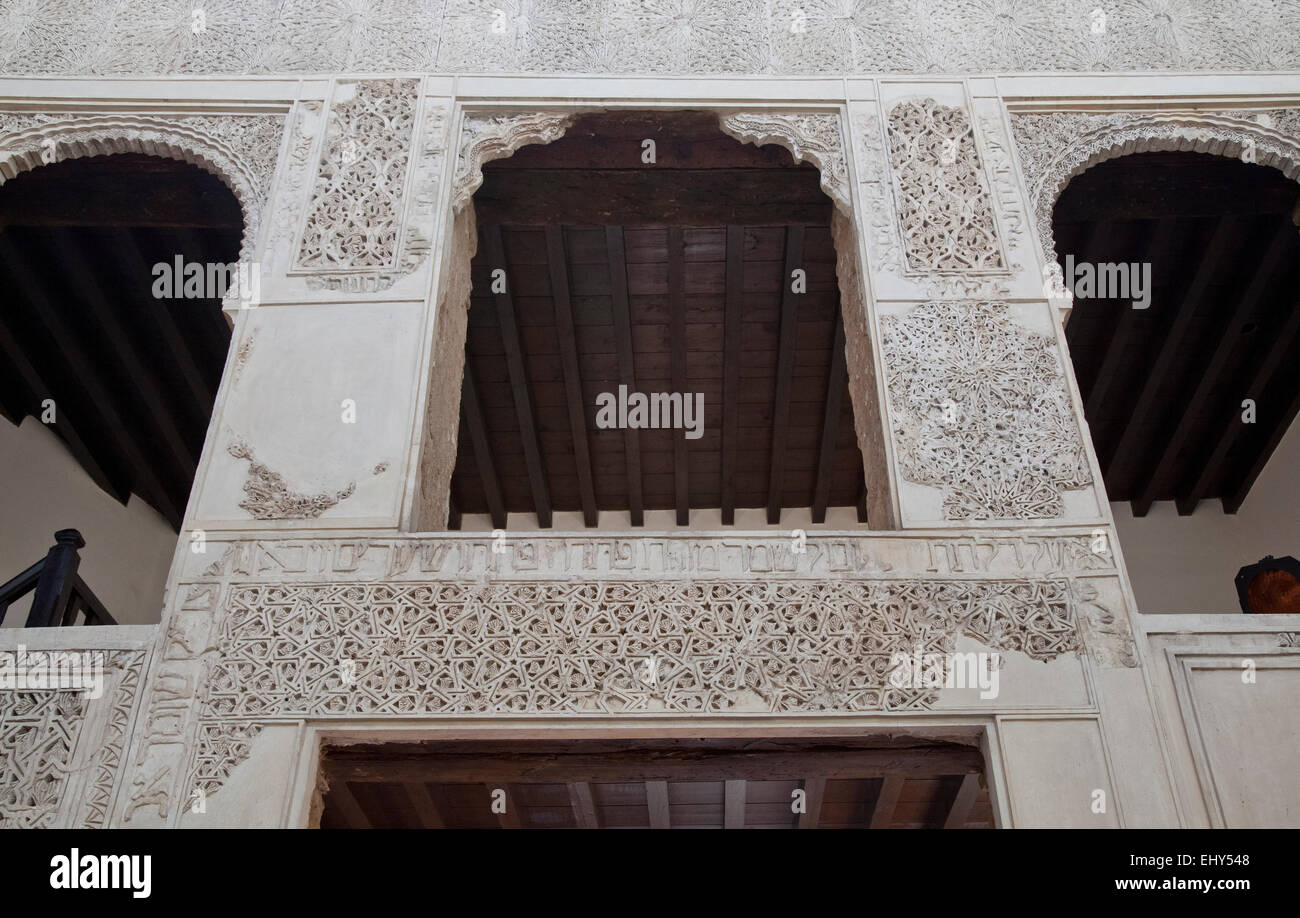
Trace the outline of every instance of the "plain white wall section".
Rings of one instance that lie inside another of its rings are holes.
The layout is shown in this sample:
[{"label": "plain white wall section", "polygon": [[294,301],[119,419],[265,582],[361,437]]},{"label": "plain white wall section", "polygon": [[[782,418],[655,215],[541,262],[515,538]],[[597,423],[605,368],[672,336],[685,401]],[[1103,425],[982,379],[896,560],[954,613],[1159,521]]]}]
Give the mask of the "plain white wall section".
[{"label": "plain white wall section", "polygon": [[1133,518],[1129,503],[1112,503],[1116,528],[1141,613],[1224,613],[1241,612],[1233,580],[1239,569],[1266,556],[1300,555],[1300,423],[1293,422],[1236,515],[1226,515],[1219,500],[1202,501],[1191,516],[1179,517],[1172,501],[1156,502],[1146,518]]},{"label": "plain white wall section", "polygon": [[[154,624],[160,621],[164,587],[177,537],[165,520],[145,502],[133,495],[124,507],[94,483],[54,433],[33,417],[26,417],[20,428],[0,419],[0,467],[3,471],[3,486],[0,490],[0,582],[6,581],[46,555],[57,529],[79,529],[88,544],[81,551],[80,575],[120,624]],[[22,627],[30,606],[30,595],[10,608],[3,626]]]}]

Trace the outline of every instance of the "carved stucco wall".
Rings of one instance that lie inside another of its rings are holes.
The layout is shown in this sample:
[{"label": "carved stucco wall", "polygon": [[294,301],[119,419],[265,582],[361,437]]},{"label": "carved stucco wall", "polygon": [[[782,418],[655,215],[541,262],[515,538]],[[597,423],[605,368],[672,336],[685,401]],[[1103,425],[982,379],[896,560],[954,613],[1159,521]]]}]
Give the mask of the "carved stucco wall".
[{"label": "carved stucco wall", "polygon": [[1191,70],[1283,70],[1300,68],[1300,44],[1293,4],[1286,0],[1021,0],[407,0],[151,0],[132,3],[89,3],[78,0],[28,0],[0,5],[0,72],[23,74],[57,73],[98,74],[365,72],[395,71],[629,73],[783,73]]},{"label": "carved stucco wall", "polygon": [[0,690],[0,828],[106,827],[120,784],[146,658],[145,650],[103,650],[65,647],[64,652],[101,655],[105,694],[93,700],[79,690]]},{"label": "carved stucco wall", "polygon": [[[893,652],[951,651],[963,635],[1030,666],[1089,650],[1095,666],[1128,668],[1137,664],[1112,556],[1098,551],[1088,531],[912,537],[809,537],[801,553],[786,539],[731,537],[606,538],[514,537],[498,552],[491,538],[268,540],[210,544],[217,560],[187,559],[154,675],[130,798],[122,814],[126,823],[166,819],[196,786],[210,796],[246,756],[262,727],[303,719],[510,713],[549,715],[655,712],[905,712],[931,709],[939,692],[892,685],[888,678]],[[640,676],[650,655],[659,659],[653,684]]]}]

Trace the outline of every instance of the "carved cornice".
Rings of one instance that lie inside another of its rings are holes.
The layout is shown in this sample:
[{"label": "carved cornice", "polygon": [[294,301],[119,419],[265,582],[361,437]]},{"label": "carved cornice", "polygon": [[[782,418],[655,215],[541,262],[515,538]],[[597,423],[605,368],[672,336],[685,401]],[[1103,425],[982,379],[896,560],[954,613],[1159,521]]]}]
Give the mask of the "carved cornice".
[{"label": "carved cornice", "polygon": [[719,115],[719,124],[723,132],[741,141],[760,146],[774,143],[788,150],[797,162],[808,161],[819,168],[821,187],[845,213],[851,211],[848,177],[839,113],[789,113],[765,112],[738,112]]},{"label": "carved cornice", "polygon": [[243,211],[244,223],[240,260],[250,263],[275,169],[285,120],[283,114],[175,116],[119,114],[84,116],[80,115],[0,113],[0,183],[36,167],[67,159],[124,153],[141,153],[191,163],[220,178],[235,195]]},{"label": "carved cornice", "polygon": [[[1012,113],[1011,122],[1020,164],[1029,192],[1036,230],[1048,271],[1059,282],[1060,274],[1050,218],[1056,202],[1070,180],[1096,164],[1121,156],[1151,151],[1186,151],[1238,157],[1278,169],[1291,179],[1300,176],[1300,108],[1261,111],[1205,112]],[[1059,295],[1062,285],[1053,284]]]},{"label": "carved cornice", "polygon": [[454,211],[459,212],[469,203],[474,193],[483,181],[482,168],[485,163],[507,157],[522,147],[531,144],[547,144],[559,139],[578,116],[577,111],[561,112],[535,111],[509,114],[466,113],[461,131],[457,164],[452,196]]}]

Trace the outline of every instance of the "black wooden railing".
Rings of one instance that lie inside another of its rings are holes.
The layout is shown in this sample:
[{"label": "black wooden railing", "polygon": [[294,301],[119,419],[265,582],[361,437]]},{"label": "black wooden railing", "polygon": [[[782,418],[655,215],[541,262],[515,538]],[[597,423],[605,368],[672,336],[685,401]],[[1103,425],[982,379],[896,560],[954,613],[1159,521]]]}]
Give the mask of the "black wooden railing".
[{"label": "black wooden railing", "polygon": [[77,624],[77,615],[84,612],[84,625],[112,625],[116,623],[100,601],[77,573],[80,561],[78,550],[86,546],[85,540],[76,529],[65,529],[55,533],[56,542],[43,559],[0,586],[0,623],[2,623],[10,605],[30,592],[35,591],[26,625],[30,627],[64,626]]}]

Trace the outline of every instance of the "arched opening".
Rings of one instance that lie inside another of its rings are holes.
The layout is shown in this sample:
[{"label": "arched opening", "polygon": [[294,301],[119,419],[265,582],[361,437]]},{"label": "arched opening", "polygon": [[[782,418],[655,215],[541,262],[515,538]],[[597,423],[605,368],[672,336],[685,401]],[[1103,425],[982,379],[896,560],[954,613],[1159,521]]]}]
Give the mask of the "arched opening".
[{"label": "arched opening", "polygon": [[821,190],[819,171],[778,146],[751,147],[721,133],[716,115],[699,112],[624,112],[583,115],[554,143],[529,147],[486,166],[473,203],[476,231],[455,466],[450,483],[450,529],[805,525],[854,526],[867,522],[867,486],[850,388],[831,199]]},{"label": "arched opening", "polygon": [[1102,162],[1073,179],[1054,206],[1053,228],[1066,285],[1075,292],[1067,337],[1091,433],[1143,611],[1212,612],[1236,608],[1233,574],[1243,565],[1265,554],[1292,554],[1300,537],[1300,506],[1294,503],[1293,473],[1300,464],[1300,437],[1290,424],[1300,408],[1300,244],[1300,186],[1275,169],[1236,159],[1191,152],[1145,152]]},{"label": "arched opening", "polygon": [[[1,576],[7,578],[46,554],[56,530],[76,529],[83,535],[79,576],[120,624],[158,621],[163,586],[202,448],[230,339],[230,328],[221,311],[221,296],[239,276],[227,267],[238,259],[243,223],[239,201],[222,180],[192,164],[132,152],[53,162],[12,178],[0,188],[0,278],[6,297],[0,321],[0,410],[10,423],[0,425],[0,443],[7,457]],[[8,610],[5,626],[23,625],[28,599]]]}]

